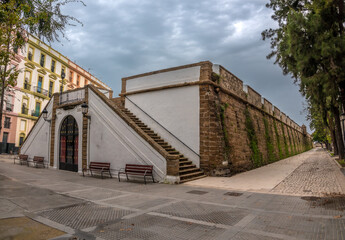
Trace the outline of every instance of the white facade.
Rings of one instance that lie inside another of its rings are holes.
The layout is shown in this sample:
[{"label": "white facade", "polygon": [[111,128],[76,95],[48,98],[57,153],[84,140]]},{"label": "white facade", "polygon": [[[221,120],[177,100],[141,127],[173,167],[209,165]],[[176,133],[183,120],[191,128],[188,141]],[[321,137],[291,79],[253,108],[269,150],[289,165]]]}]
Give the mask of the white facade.
[{"label": "white facade", "polygon": [[[199,85],[181,87],[133,94],[126,97],[125,106],[135,115],[179,151],[191,160],[198,168],[200,164],[199,150],[200,148],[200,125],[199,127],[200,110]],[[160,73],[126,80],[126,92],[129,92],[185,83],[191,83],[199,81],[200,75],[200,66],[187,68],[168,72]]]},{"label": "white facade", "polygon": [[[89,104],[88,115],[92,118],[88,121],[87,164],[91,161],[98,162],[110,162],[113,176],[117,176],[116,174],[119,169],[124,168],[127,163],[154,165],[154,174],[155,180],[161,181],[165,180],[167,167],[165,158],[160,154],[146,141],[137,133],[112,109],[95,93],[89,88],[88,102]],[[50,162],[49,155],[50,145],[49,136],[51,123],[40,118],[21,148],[21,154],[26,154],[31,158],[34,156],[43,156],[47,162]],[[78,172],[82,173],[82,145],[83,139],[82,137],[83,117],[80,104],[73,108],[66,110],[60,108],[56,109],[55,125],[54,160],[53,168],[59,169],[60,149],[60,132],[63,121],[68,116],[73,116],[77,123],[78,127]],[[77,91],[65,93],[62,95],[71,94],[70,99],[73,94],[76,96],[75,101],[81,100],[77,96],[86,96],[80,93],[83,89]],[[52,119],[52,101],[47,105],[48,119]]]}]

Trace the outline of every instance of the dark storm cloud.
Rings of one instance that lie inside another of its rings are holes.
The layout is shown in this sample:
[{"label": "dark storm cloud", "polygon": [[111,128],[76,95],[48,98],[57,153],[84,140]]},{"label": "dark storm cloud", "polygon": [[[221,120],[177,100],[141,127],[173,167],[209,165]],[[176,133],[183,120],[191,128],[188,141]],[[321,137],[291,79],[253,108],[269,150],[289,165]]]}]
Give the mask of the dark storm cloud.
[{"label": "dark storm cloud", "polygon": [[300,115],[303,99],[298,92],[298,87],[294,86],[290,78],[282,75],[281,70],[265,57],[270,52],[269,43],[261,40],[261,33],[265,28],[274,27],[274,22],[270,19],[271,13],[265,6],[267,0],[166,0],[162,1],[146,0],[100,0],[96,1],[85,1],[87,8],[74,4],[65,9],[67,13],[76,17],[83,22],[84,27],[69,27],[67,33],[70,42],[63,41],[63,46],[54,43],[54,47],[86,69],[90,68],[92,73],[114,89],[115,94],[119,93],[121,88],[121,78],[127,76],[165,68],[207,60],[223,65],[246,83],[251,86],[298,123],[305,123],[304,115]]}]

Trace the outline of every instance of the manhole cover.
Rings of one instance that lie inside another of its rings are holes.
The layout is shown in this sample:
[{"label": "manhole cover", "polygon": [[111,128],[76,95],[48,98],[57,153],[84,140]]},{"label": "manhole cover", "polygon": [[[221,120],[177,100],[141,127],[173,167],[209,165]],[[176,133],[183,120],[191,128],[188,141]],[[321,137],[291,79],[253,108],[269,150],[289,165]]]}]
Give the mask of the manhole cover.
[{"label": "manhole cover", "polygon": [[233,192],[228,192],[223,195],[232,196],[239,196],[243,195],[243,193]]},{"label": "manhole cover", "polygon": [[205,191],[193,190],[188,192],[186,192],[191,194],[202,195],[207,193],[209,193]]}]

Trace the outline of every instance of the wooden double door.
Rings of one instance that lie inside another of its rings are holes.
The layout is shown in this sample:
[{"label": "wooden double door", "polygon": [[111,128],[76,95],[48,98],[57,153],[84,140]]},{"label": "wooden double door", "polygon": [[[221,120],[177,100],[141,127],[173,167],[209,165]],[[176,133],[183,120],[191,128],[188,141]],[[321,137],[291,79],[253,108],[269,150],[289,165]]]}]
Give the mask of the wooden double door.
[{"label": "wooden double door", "polygon": [[59,169],[77,172],[78,170],[78,141],[79,135],[78,126],[76,121],[74,117],[69,115],[64,120],[61,127],[60,134],[60,150],[59,165]]}]

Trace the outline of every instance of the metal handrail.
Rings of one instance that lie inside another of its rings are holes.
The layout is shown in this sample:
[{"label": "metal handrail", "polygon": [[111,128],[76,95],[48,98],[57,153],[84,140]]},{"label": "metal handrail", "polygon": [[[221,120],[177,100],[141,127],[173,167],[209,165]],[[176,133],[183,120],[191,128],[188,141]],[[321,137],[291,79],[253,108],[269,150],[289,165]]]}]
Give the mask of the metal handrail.
[{"label": "metal handrail", "polygon": [[172,136],[186,147],[199,157],[201,156],[197,153],[186,144],[177,137],[167,129],[163,126],[156,120],[147,113],[136,104],[132,101],[126,96],[124,97],[128,100],[135,106],[139,109],[146,115],[161,127]]}]

